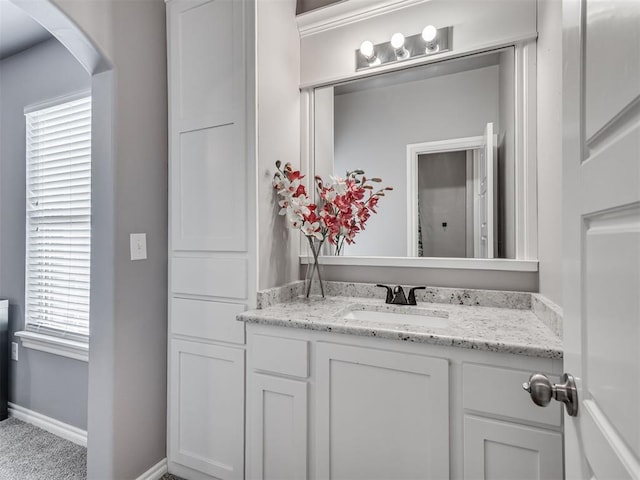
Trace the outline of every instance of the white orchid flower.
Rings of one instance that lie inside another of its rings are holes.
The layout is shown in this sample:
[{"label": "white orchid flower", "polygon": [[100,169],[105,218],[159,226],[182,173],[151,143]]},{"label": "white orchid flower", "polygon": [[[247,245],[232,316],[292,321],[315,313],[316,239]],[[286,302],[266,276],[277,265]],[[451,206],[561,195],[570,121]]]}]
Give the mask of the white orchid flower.
[{"label": "white orchid flower", "polygon": [[289,195],[294,195],[301,183],[299,179],[296,179],[292,181],[284,177],[282,184],[282,188],[278,192],[279,194],[284,196]]},{"label": "white orchid flower", "polygon": [[332,187],[334,191],[335,191],[337,195],[343,195],[347,192],[347,188],[346,179],[339,177],[331,176],[332,183]]},{"label": "white orchid flower", "polygon": [[304,224],[304,220],[300,217],[287,217],[292,228],[297,229],[301,228]]},{"label": "white orchid flower", "polygon": [[291,197],[291,207],[298,213],[302,215],[309,215],[310,211],[309,206],[311,203],[309,199],[304,195],[300,195],[297,197]]},{"label": "white orchid flower", "polygon": [[300,213],[295,210],[291,207],[288,207],[286,213],[286,217],[290,225],[294,228],[299,228],[304,224],[304,219]]},{"label": "white orchid flower", "polygon": [[335,199],[337,195],[337,193],[333,188],[331,189],[330,189],[325,192],[325,199],[328,203],[332,203]]},{"label": "white orchid flower", "polygon": [[279,212],[279,215],[283,215],[287,214],[288,209],[291,208],[291,200],[290,196],[285,198],[281,199],[278,203],[281,208]]},{"label": "white orchid flower", "polygon": [[307,221],[302,225],[301,230],[305,235],[310,237],[312,236],[320,240],[322,239],[322,235],[320,232],[320,226],[319,222],[315,222],[311,223]]}]

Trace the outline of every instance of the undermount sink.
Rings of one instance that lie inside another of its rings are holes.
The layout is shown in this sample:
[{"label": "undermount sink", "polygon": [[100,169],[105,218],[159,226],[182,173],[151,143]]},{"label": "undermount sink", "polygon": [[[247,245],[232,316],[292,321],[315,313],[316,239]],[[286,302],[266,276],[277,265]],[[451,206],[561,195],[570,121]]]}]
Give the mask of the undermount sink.
[{"label": "undermount sink", "polygon": [[384,309],[369,306],[361,308],[355,308],[344,314],[342,318],[346,320],[369,321],[379,323],[389,323],[403,325],[417,326],[431,328],[441,328],[449,326],[448,314],[444,312],[430,311],[414,308],[404,310],[400,310],[401,307],[395,310]]}]

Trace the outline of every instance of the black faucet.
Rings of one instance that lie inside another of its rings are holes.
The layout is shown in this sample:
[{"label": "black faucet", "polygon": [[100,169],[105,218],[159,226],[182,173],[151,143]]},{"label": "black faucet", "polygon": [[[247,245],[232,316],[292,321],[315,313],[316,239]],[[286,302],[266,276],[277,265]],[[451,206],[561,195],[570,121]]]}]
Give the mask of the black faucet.
[{"label": "black faucet", "polygon": [[417,305],[415,297],[415,290],[426,289],[425,286],[414,287],[410,289],[408,297],[405,294],[403,288],[399,285],[393,288],[393,290],[390,286],[379,284],[377,284],[378,287],[385,288],[387,290],[385,303],[389,304],[402,305]]}]

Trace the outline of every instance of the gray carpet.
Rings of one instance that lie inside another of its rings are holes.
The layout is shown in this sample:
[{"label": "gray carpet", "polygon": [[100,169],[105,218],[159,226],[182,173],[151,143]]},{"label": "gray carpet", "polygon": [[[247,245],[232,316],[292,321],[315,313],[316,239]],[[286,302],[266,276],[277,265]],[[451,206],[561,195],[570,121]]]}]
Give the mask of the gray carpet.
[{"label": "gray carpet", "polygon": [[65,440],[32,425],[13,418],[0,422],[0,480],[86,480],[86,448]]}]

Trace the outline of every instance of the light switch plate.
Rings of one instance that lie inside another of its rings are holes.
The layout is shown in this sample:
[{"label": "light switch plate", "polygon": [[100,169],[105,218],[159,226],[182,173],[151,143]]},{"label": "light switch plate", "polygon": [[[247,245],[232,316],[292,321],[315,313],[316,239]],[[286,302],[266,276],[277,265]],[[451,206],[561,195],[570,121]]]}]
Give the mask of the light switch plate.
[{"label": "light switch plate", "polygon": [[15,361],[18,361],[18,343],[16,342],[11,342],[11,359]]},{"label": "light switch plate", "polygon": [[134,233],[130,235],[130,250],[131,260],[142,260],[147,259],[146,233]]}]

